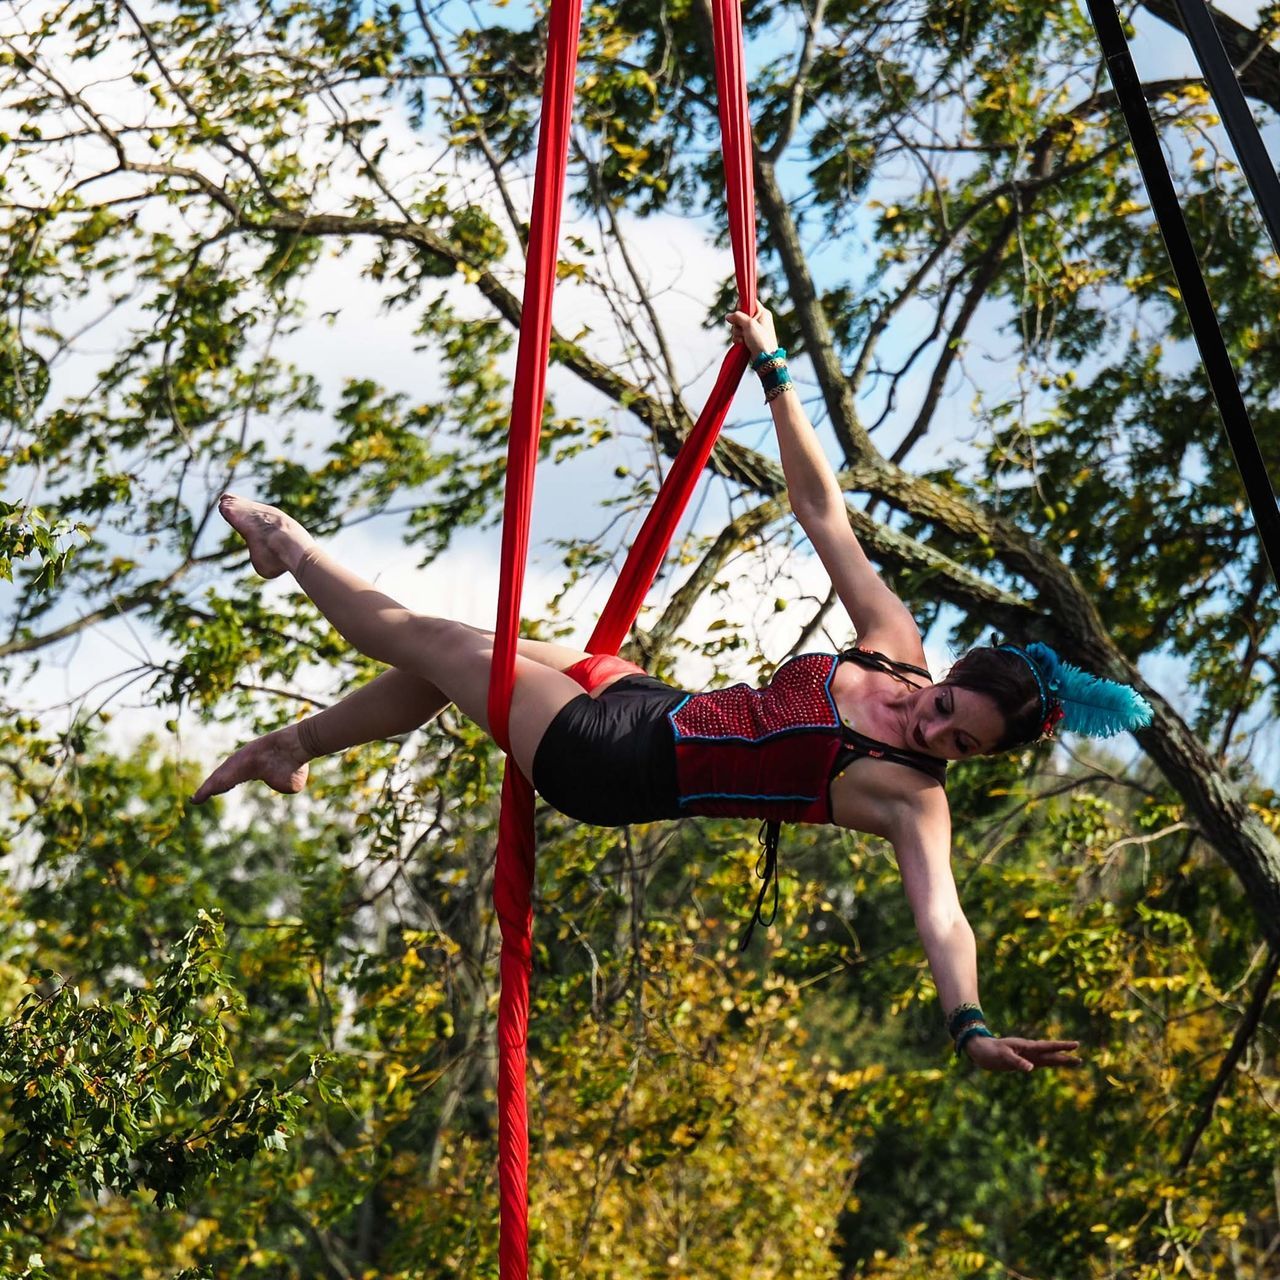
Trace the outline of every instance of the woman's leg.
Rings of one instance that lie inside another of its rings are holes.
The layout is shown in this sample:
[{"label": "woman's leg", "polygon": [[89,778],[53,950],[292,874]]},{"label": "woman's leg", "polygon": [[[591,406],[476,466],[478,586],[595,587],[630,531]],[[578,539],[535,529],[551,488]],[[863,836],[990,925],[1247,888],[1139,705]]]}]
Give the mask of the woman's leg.
[{"label": "woman's leg", "polygon": [[[246,781],[261,780],[282,794],[295,794],[305,788],[309,761],[368,743],[397,737],[425,725],[449,705],[449,699],[430,681],[393,667],[321,711],[251,741],[231,755],[194,794],[197,804]],[[556,671],[564,671],[588,657],[584,652],[549,642],[521,639],[518,645],[519,655]],[[592,690],[595,697],[614,681],[608,678]]]},{"label": "woman's leg", "polygon": [[[362,653],[428,683],[487,731],[489,727],[487,704],[493,640],[490,634],[457,622],[416,615],[325,555],[297,521],[270,507],[225,495],[220,504],[221,513],[246,540],[254,567],[266,578],[289,572],[335,628]],[[516,685],[511,708],[510,727],[512,751],[518,766],[529,776],[535,751],[547,726],[563,706],[582,691],[576,683],[560,671],[520,653],[516,662]]]},{"label": "woman's leg", "polygon": [[[330,706],[296,723],[298,746],[308,760],[346,750],[370,742],[394,738],[427,724],[450,704],[450,699],[432,682],[398,668],[391,668]],[[518,640],[518,655],[560,673],[589,657],[585,652],[550,642],[522,639]],[[491,644],[493,633],[469,628]],[[592,691],[595,695],[614,681],[606,679]]]},{"label": "woman's leg", "polygon": [[433,719],[450,701],[426,679],[392,668],[320,712],[246,743],[214,771],[192,797],[198,804],[245,781],[260,780],[282,793],[293,794],[305,787],[309,760],[370,742],[393,738],[413,730]]}]

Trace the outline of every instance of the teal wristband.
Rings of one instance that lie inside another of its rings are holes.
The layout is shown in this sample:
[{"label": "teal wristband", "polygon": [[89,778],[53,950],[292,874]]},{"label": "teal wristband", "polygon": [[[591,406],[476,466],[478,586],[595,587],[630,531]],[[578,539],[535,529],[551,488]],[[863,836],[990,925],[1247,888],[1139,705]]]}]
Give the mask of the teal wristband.
[{"label": "teal wristband", "polygon": [[972,1023],[985,1023],[985,1017],[980,1007],[975,1004],[965,1004],[954,1009],[948,1017],[946,1024],[948,1034],[954,1039],[964,1028]]},{"label": "teal wristband", "polygon": [[750,368],[754,371],[758,371],[761,366],[767,362],[774,359],[785,361],[787,356],[787,351],[780,347],[772,352],[763,352],[759,354],[751,361]]},{"label": "teal wristband", "polygon": [[983,1023],[974,1023],[963,1030],[955,1040],[955,1051],[958,1056],[963,1055],[964,1048],[970,1039],[977,1038],[996,1038],[995,1034]]}]

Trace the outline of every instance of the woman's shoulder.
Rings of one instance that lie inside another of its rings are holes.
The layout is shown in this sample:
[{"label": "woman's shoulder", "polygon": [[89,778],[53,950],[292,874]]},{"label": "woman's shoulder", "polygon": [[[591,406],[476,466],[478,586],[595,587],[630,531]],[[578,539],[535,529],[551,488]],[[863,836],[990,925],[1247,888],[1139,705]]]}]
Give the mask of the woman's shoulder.
[{"label": "woman's shoulder", "polygon": [[932,680],[919,631],[912,622],[909,626],[873,629],[858,637],[856,644],[849,652],[862,652],[881,655],[892,663],[917,668]]},{"label": "woman's shoulder", "polygon": [[907,831],[919,825],[931,826],[945,819],[949,811],[945,786],[941,781],[911,767],[873,759],[865,759],[853,763],[830,784],[832,819],[835,825],[896,841]]}]

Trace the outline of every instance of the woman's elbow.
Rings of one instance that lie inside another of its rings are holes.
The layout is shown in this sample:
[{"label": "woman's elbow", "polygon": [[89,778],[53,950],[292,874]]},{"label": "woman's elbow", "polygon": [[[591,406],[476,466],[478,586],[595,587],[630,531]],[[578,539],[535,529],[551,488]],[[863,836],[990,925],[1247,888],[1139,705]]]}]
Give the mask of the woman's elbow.
[{"label": "woman's elbow", "polygon": [[953,945],[960,944],[973,945],[974,937],[970,924],[957,904],[953,909],[931,909],[915,913],[915,920],[917,931],[923,940]]},{"label": "woman's elbow", "polygon": [[807,532],[810,526],[819,522],[823,515],[824,504],[820,495],[802,493],[793,488],[788,488],[788,500],[792,514],[801,528]]}]

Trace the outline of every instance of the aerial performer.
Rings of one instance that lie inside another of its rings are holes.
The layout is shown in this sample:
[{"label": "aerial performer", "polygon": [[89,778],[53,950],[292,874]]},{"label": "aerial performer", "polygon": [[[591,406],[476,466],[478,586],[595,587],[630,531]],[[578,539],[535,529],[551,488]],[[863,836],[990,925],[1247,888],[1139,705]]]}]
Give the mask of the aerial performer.
[{"label": "aerial performer", "polygon": [[[975,938],[960,905],[951,865],[950,817],[944,783],[946,762],[1025,746],[1063,727],[1101,737],[1148,723],[1151,710],[1133,689],[1084,674],[1041,644],[971,648],[938,682],[928,672],[920,631],[907,608],[878,575],[850,527],[843,495],[794,387],[768,311],[728,316],[734,344],[745,344],[772,411],[792,512],[809,538],[856,632],[857,646],[839,654],[807,653],[786,661],[761,690],[741,685],[695,694],[670,686],[622,659],[535,640],[519,640],[510,722],[511,755],[547,803],[574,819],[606,827],[698,815],[751,817],[769,823],[773,861],[778,821],[828,822],[890,841],[957,1052],[986,1069],[1007,1072],[1076,1065],[1078,1042],[997,1036],[980,1009]],[[246,541],[254,569],[266,579],[288,573],[350,645],[390,669],[333,706],[240,747],[203,782],[193,797],[198,804],[252,779],[288,795],[304,789],[311,759],[410,732],[452,704],[487,731],[493,633],[407,609],[331,558],[295,519],[272,507],[228,494],[220,499],[220,513]]]}]

